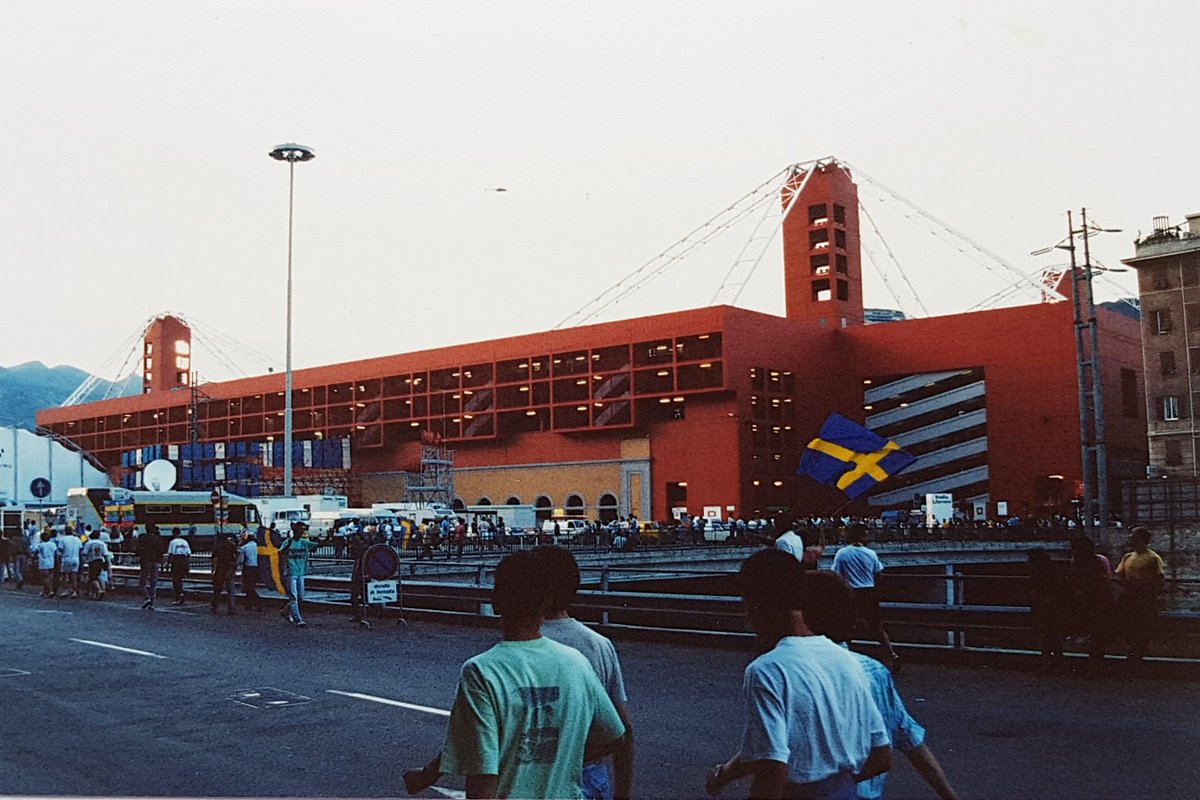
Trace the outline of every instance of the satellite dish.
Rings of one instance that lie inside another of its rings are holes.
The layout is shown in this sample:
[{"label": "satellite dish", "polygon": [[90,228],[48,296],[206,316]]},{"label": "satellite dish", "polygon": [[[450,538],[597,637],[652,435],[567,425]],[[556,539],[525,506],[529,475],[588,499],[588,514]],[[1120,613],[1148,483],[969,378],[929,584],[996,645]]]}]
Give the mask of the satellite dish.
[{"label": "satellite dish", "polygon": [[142,472],[142,484],[146,489],[154,491],[168,491],[174,488],[176,482],[177,472],[175,465],[170,461],[163,459],[157,459],[147,463]]}]

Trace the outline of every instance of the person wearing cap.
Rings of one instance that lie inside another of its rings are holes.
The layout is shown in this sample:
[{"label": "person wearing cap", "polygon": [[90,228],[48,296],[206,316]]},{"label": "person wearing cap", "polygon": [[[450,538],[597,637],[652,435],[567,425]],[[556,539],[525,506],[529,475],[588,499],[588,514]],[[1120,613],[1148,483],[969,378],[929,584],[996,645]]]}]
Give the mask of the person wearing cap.
[{"label": "person wearing cap", "polygon": [[298,627],[305,627],[306,623],[301,616],[301,604],[304,598],[304,579],[307,573],[310,552],[320,546],[321,542],[310,540],[307,522],[294,522],[291,527],[291,535],[279,548],[281,557],[286,557],[288,575],[286,583],[289,604],[284,610],[283,617]]}]

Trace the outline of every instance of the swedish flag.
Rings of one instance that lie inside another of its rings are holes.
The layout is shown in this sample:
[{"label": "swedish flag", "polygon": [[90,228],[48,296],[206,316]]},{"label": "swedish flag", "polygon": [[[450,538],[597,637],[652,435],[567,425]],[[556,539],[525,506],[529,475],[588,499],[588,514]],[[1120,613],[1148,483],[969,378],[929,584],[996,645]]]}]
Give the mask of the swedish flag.
[{"label": "swedish flag", "polygon": [[808,475],[818,481],[837,488],[853,499],[870,490],[879,483],[906,468],[917,459],[895,442],[888,440],[837,413],[832,413],[823,426],[818,436],[807,445],[797,470],[797,475]]}]

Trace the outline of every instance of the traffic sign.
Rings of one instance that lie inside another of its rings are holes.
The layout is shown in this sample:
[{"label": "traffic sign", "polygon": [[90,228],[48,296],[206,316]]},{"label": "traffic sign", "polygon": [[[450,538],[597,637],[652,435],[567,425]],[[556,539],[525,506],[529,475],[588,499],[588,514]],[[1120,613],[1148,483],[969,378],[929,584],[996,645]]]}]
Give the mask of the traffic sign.
[{"label": "traffic sign", "polygon": [[210,500],[211,504],[216,505],[221,502],[221,494],[218,490],[214,489],[210,495]]},{"label": "traffic sign", "polygon": [[398,580],[385,580],[383,581],[373,581],[367,583],[367,604],[384,604],[398,602]]},{"label": "traffic sign", "polygon": [[368,577],[376,581],[383,581],[394,577],[397,573],[399,566],[399,559],[395,550],[385,545],[373,545],[367,549],[363,556],[364,570]]},{"label": "traffic sign", "polygon": [[38,477],[31,482],[30,489],[31,494],[36,498],[43,499],[49,495],[51,490],[51,484],[49,480],[43,477]]}]

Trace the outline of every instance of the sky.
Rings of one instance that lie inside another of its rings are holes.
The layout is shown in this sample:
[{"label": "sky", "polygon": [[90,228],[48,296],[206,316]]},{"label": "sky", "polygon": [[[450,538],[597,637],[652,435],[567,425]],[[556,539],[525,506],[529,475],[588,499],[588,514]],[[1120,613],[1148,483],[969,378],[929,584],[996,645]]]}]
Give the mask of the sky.
[{"label": "sky", "polygon": [[[289,167],[267,156],[284,141],[309,145],[318,158],[295,167],[294,360],[296,368],[547,330],[788,165],[834,155],[860,173],[860,198],[882,236],[870,246],[882,262],[893,251],[892,285],[912,284],[929,314],[964,312],[1010,284],[969,259],[920,209],[1028,275],[1065,260],[1062,251],[1030,256],[1066,236],[1066,210],[1086,207],[1092,221],[1123,230],[1090,241],[1097,261],[1115,268],[1159,214],[1177,223],[1200,207],[1194,87],[1200,3],[529,2],[220,2],[0,0],[0,260],[6,309],[0,316],[0,367],[31,361],[78,366],[111,379],[132,369],[135,338],[154,314],[179,312],[204,331],[193,361],[203,380],[262,373],[284,361]],[[599,319],[623,318],[707,305],[752,232],[753,222],[724,234]],[[781,248],[774,240],[737,304],[782,314]],[[864,259],[867,306],[903,306]],[[1132,275],[1113,273],[1096,285],[1100,300],[1134,293]],[[883,184],[911,205],[886,199]]]}]

